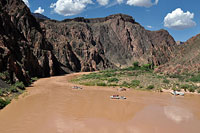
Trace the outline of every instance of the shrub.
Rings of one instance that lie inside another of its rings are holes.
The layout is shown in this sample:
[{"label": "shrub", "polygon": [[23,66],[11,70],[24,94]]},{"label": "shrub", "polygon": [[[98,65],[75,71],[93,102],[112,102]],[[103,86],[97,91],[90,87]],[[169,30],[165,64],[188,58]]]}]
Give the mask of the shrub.
[{"label": "shrub", "polygon": [[180,81],[184,81],[185,77],[181,75],[175,74],[168,76],[171,78],[176,78]]},{"label": "shrub", "polygon": [[9,75],[8,71],[7,71],[0,73],[0,79],[5,80],[7,80],[9,76]]},{"label": "shrub", "polygon": [[9,89],[10,92],[17,93],[18,91],[16,86],[14,85],[12,85]]},{"label": "shrub", "polygon": [[109,81],[107,82],[118,82],[120,80],[116,78],[111,78],[107,80]]},{"label": "shrub", "polygon": [[169,84],[171,82],[169,80],[165,79],[164,78],[163,83]]},{"label": "shrub", "polygon": [[142,69],[145,70],[149,70],[153,69],[152,64],[144,64],[143,66],[142,64]]},{"label": "shrub", "polygon": [[121,86],[127,87],[130,88],[130,84],[125,81],[124,81]]},{"label": "shrub", "polygon": [[31,82],[34,82],[38,80],[38,78],[36,77],[32,77],[31,80]]},{"label": "shrub", "polygon": [[190,85],[186,84],[179,86],[186,91],[186,90],[190,88]]},{"label": "shrub", "polygon": [[188,89],[190,93],[191,92],[195,92],[195,88],[192,87]]},{"label": "shrub", "polygon": [[106,86],[106,83],[102,82],[98,83],[97,82],[97,86]]},{"label": "shrub", "polygon": [[133,65],[134,69],[135,68],[141,67],[139,65],[139,62],[134,62]]},{"label": "shrub", "polygon": [[200,89],[198,89],[197,92],[200,93]]},{"label": "shrub", "polygon": [[95,86],[95,83],[93,82],[86,82],[84,83],[80,83],[81,85],[90,86]]},{"label": "shrub", "polygon": [[17,81],[14,85],[16,87],[20,89],[24,89],[25,87],[26,86],[22,83],[24,82],[21,82]]},{"label": "shrub", "polygon": [[0,89],[0,96],[4,95],[3,94],[3,92],[1,88]]},{"label": "shrub", "polygon": [[4,108],[4,107],[10,103],[10,100],[6,99],[8,100],[1,99],[0,97],[0,109]]},{"label": "shrub", "polygon": [[154,85],[149,85],[146,89],[150,90],[153,89],[154,89]]},{"label": "shrub", "polygon": [[140,85],[140,81],[138,80],[132,80],[131,83],[131,87],[136,87]]},{"label": "shrub", "polygon": [[137,68],[133,67],[129,67],[121,69],[121,71],[132,71],[137,69],[138,68],[140,67],[135,67]]},{"label": "shrub", "polygon": [[190,77],[190,81],[195,82],[200,82],[200,74],[199,74],[195,76],[194,75],[191,79]]}]

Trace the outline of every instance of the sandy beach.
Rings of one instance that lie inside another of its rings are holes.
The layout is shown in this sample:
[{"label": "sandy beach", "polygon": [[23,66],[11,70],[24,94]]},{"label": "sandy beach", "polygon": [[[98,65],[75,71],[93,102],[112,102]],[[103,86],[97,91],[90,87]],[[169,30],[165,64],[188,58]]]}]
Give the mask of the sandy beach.
[{"label": "sandy beach", "polygon": [[[76,76],[84,73],[75,73],[69,75],[39,79],[32,86],[27,88],[27,91],[1,111],[0,112],[0,133],[108,133],[112,132],[119,133],[176,133],[199,133],[200,127],[200,96],[189,94],[183,97],[179,96],[173,96],[168,93],[157,93],[153,92],[129,90],[124,92],[118,92],[116,88],[111,87],[81,86],[83,90],[75,90],[71,88],[76,84],[68,82]],[[128,98],[124,100],[111,100],[110,96],[115,94],[122,95]]]}]

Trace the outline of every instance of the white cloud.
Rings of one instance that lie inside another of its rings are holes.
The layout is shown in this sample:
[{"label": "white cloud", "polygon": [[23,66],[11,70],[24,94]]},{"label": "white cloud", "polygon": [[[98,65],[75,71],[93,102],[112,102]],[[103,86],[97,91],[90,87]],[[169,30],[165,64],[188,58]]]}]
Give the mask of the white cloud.
[{"label": "white cloud", "polygon": [[149,25],[146,27],[152,29],[153,27]]},{"label": "white cloud", "polygon": [[110,0],[97,0],[98,3],[103,6],[108,5],[109,1]]},{"label": "white cloud", "polygon": [[164,26],[170,28],[174,29],[181,30],[188,28],[190,28],[196,26],[196,24],[193,20],[194,16],[194,13],[190,13],[189,11],[185,12],[183,12],[181,8],[177,8],[176,10],[172,11],[172,13],[168,13],[166,17],[164,19]]},{"label": "white cloud", "polygon": [[121,4],[122,2],[123,4],[123,0],[117,0],[117,3]]},{"label": "white cloud", "polygon": [[53,8],[55,12],[61,15],[68,16],[70,16],[75,15],[80,13],[85,9],[88,4],[92,4],[94,3],[90,0],[59,0],[55,3],[51,3],[50,8]]},{"label": "white cloud", "polygon": [[37,7],[39,8],[33,12],[36,13],[40,13],[40,14],[44,13],[44,9],[40,8],[42,7]]},{"label": "white cloud", "polygon": [[153,4],[152,0],[128,0],[127,3],[128,5],[133,6],[146,7],[150,7],[154,5],[157,5],[159,1],[160,0],[155,0],[155,1]]},{"label": "white cloud", "polygon": [[28,0],[23,0],[25,4],[29,7],[30,7],[30,5]]}]

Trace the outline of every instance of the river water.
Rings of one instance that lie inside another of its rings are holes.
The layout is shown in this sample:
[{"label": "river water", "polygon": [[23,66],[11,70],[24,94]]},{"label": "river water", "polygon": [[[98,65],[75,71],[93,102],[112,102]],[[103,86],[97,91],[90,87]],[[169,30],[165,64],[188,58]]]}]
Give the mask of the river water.
[{"label": "river water", "polygon": [[[167,93],[160,93],[141,91],[135,91],[131,90],[124,92],[117,92],[116,88],[96,87],[83,87],[83,90],[73,90],[72,88],[73,84],[67,81],[82,73],[77,74],[72,74],[64,76],[54,77],[41,79],[34,83],[31,87],[27,88],[27,92],[22,95],[11,103],[7,107],[0,111],[0,133],[109,133],[113,132],[118,133],[200,133],[200,95],[192,95],[188,94],[183,97],[179,96],[175,97]],[[119,94],[127,97],[127,100],[111,100],[109,97],[114,94]]]}]

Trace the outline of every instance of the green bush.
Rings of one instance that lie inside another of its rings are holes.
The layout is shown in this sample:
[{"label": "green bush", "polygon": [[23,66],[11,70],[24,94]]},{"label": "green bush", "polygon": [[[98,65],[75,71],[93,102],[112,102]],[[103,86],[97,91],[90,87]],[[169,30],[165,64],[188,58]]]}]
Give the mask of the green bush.
[{"label": "green bush", "polygon": [[102,82],[98,83],[97,82],[97,86],[106,86],[106,83]]},{"label": "green bush", "polygon": [[1,88],[0,89],[0,96],[4,95],[3,94],[3,92]]},{"label": "green bush", "polygon": [[136,87],[140,85],[140,81],[138,80],[132,80],[130,85],[132,86],[130,87]]},{"label": "green bush", "polygon": [[154,85],[149,85],[146,89],[150,90],[154,89]]},{"label": "green bush", "polygon": [[142,64],[142,69],[145,70],[149,70],[153,69],[152,64],[144,64],[143,66]]},{"label": "green bush", "polygon": [[135,68],[141,67],[139,65],[139,62],[134,62],[133,65],[134,69]]},{"label": "green bush", "polygon": [[184,81],[185,77],[181,75],[175,74],[169,75],[170,78],[176,78],[180,80],[178,81]]},{"label": "green bush", "polygon": [[9,89],[9,91],[13,93],[17,93],[18,91],[17,87],[14,85],[12,85]]},{"label": "green bush", "polygon": [[165,79],[164,78],[163,83],[169,84],[170,82],[170,80]]},{"label": "green bush", "polygon": [[32,77],[31,80],[31,82],[34,82],[38,80],[38,78],[36,77]]},{"label": "green bush", "polygon": [[0,109],[4,108],[4,107],[10,103],[10,100],[5,100],[0,98]]},{"label": "green bush", "polygon": [[125,81],[124,81],[121,86],[124,87],[122,86],[130,88],[130,84]]},{"label": "green bush", "polygon": [[101,75],[103,76],[101,77],[111,77],[117,75],[114,73],[106,73]]},{"label": "green bush", "polygon": [[93,82],[86,82],[84,83],[80,83],[81,85],[90,86],[95,86],[95,83]]},{"label": "green bush", "polygon": [[186,91],[186,90],[190,88],[190,85],[186,84],[179,86]]},{"label": "green bush", "polygon": [[190,81],[195,82],[200,82],[200,74],[199,74],[195,76],[194,75],[191,79],[190,77]]},{"label": "green bush", "polygon": [[195,88],[192,87],[188,89],[190,93],[191,92],[195,92]]},{"label": "green bush", "polygon": [[200,93],[200,89],[198,89],[197,92]]},{"label": "green bush", "polygon": [[107,80],[109,81],[107,82],[118,82],[120,80],[116,78],[111,78]]},{"label": "green bush", "polygon": [[26,86],[22,83],[24,82],[21,82],[17,81],[14,85],[16,87],[20,89],[24,89],[25,87]]},{"label": "green bush", "polygon": [[6,79],[10,76],[9,75],[8,71],[3,71],[5,72],[0,73],[0,79],[4,80],[8,80]]}]

